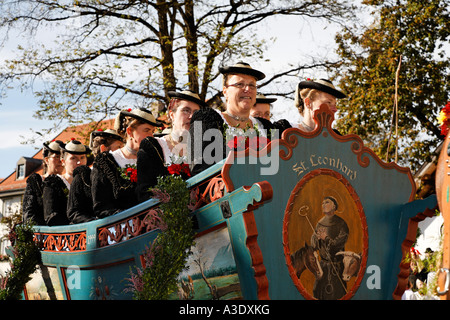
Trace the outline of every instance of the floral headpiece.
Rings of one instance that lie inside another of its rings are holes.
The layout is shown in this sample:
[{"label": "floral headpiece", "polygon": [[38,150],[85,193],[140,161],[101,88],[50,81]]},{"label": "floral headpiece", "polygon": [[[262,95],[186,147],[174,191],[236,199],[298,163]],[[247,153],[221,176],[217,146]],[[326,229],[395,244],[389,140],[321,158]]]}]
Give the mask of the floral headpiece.
[{"label": "floral headpiece", "polygon": [[410,250],[411,255],[420,255],[420,252],[416,249],[413,247],[411,247]]},{"label": "floral headpiece", "polygon": [[441,135],[446,136],[449,131],[450,117],[450,101],[448,101],[444,108],[441,111],[438,117],[438,121],[440,126],[441,126]]}]

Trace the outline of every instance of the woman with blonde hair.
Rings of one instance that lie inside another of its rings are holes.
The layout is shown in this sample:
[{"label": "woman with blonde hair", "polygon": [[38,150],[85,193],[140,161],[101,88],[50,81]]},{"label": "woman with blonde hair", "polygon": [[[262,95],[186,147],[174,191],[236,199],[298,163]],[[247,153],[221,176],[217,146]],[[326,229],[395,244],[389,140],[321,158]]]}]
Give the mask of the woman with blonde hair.
[{"label": "woman with blonde hair", "polygon": [[116,118],[114,128],[118,134],[125,137],[125,146],[114,151],[106,151],[97,155],[94,161],[91,175],[93,207],[95,216],[101,218],[112,215],[136,205],[138,203],[135,191],[137,178],[136,173],[137,154],[141,141],[148,136],[152,136],[156,126],[160,128],[163,124],[156,120],[149,110],[142,108],[121,110]]},{"label": "woman with blonde hair", "polygon": [[292,126],[298,128],[303,131],[310,132],[314,130],[316,126],[314,119],[314,112],[319,109],[322,104],[326,104],[331,112],[335,114],[337,110],[336,103],[336,99],[346,98],[346,95],[340,91],[336,89],[330,80],[323,79],[315,80],[308,79],[305,81],[301,81],[297,86],[295,94],[295,105],[302,117],[302,121],[298,124]]}]

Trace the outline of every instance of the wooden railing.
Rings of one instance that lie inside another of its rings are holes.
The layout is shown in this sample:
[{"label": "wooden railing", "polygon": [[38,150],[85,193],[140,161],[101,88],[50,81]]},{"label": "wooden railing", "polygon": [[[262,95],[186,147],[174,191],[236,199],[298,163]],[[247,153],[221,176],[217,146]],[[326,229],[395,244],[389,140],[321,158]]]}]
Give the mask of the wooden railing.
[{"label": "wooden railing", "polygon": [[[44,226],[36,226],[35,239],[39,244],[42,251],[53,252],[78,252],[107,246],[125,241],[146,233],[153,230],[158,229],[160,213],[159,208],[159,202],[154,199],[152,199],[124,211],[114,216],[77,225],[59,226],[50,227]],[[225,185],[222,178],[221,171],[222,165],[218,164],[187,181],[191,194],[191,199],[194,199],[193,210],[197,209],[203,206],[215,201],[223,196],[225,192]]]}]

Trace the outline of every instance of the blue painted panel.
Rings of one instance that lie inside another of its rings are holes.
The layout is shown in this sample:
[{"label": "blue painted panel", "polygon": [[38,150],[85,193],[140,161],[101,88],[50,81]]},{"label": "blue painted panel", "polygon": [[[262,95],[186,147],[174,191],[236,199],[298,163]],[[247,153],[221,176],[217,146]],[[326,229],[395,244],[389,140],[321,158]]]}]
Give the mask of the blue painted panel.
[{"label": "blue painted panel", "polygon": [[323,169],[332,170],[340,174],[349,182],[356,192],[363,207],[368,229],[368,245],[367,266],[378,266],[381,271],[381,289],[369,289],[366,284],[368,277],[372,274],[366,274],[362,280],[359,288],[353,298],[358,299],[390,299],[396,284],[396,276],[399,271],[398,238],[405,234],[407,226],[404,220],[406,216],[402,214],[402,209],[415,191],[409,171],[393,166],[381,165],[371,154],[362,149],[362,145],[356,139],[336,139],[324,129],[322,133],[313,138],[306,138],[294,132],[290,139],[296,138],[298,143],[293,149],[293,156],[286,161],[279,158],[279,168],[274,175],[262,174],[262,168],[268,168],[267,163],[276,159],[280,149],[286,154],[290,151],[283,145],[274,149],[265,157],[259,158],[249,155],[242,159],[236,159],[228,172],[234,186],[250,185],[252,181],[267,180],[273,187],[273,198],[255,211],[255,218],[258,230],[258,242],[264,258],[269,286],[269,294],[272,299],[304,299],[290,277],[283,250],[283,222],[288,201],[296,185],[308,174],[314,171]]}]

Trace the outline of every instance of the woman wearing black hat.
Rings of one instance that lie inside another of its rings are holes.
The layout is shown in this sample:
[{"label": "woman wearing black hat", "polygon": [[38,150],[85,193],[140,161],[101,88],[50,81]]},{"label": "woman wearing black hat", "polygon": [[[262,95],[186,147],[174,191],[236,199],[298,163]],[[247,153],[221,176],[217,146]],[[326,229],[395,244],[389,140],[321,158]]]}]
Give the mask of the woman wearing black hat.
[{"label": "woman wearing black hat", "polygon": [[171,99],[168,108],[168,115],[172,125],[171,132],[165,136],[154,138],[149,136],[143,140],[140,146],[137,157],[137,189],[138,197],[140,202],[147,200],[151,195],[147,190],[157,184],[157,176],[167,175],[172,172],[172,165],[179,166],[184,168],[180,172],[183,178],[188,178],[190,173],[187,169],[187,137],[192,115],[202,107],[207,107],[206,103],[195,93],[191,91],[184,91],[180,92],[170,91],[168,94]]},{"label": "woman wearing black hat", "polygon": [[261,72],[250,67],[247,63],[239,62],[237,65],[220,68],[220,71],[223,75],[223,92],[226,102],[226,109],[222,114],[223,117],[228,126],[242,130],[252,127],[257,126],[260,128],[264,127],[260,121],[250,116],[250,113],[256,102],[257,88],[257,81],[265,78],[265,75]]},{"label": "woman wearing black hat", "polygon": [[43,178],[53,174],[62,174],[64,170],[60,157],[61,147],[64,147],[64,143],[59,140],[55,140],[48,143],[46,141],[43,145],[43,158],[44,174],[42,178],[38,173],[34,173],[29,176],[27,180],[27,184],[23,199],[23,221],[29,221],[36,225],[45,225],[43,210],[42,193],[43,195]]},{"label": "woman wearing black hat", "polygon": [[194,92],[187,90],[180,92],[170,91],[168,94],[171,99],[168,108],[168,116],[171,122],[171,132],[163,137],[157,138],[163,150],[165,157],[165,162],[166,166],[175,163],[186,162],[186,157],[187,153],[186,146],[187,134],[190,128],[190,122],[192,115],[202,107],[207,107],[207,104]]},{"label": "woman wearing black hat", "polygon": [[251,111],[250,115],[256,118],[263,118],[270,121],[271,119],[271,110],[272,108],[271,103],[275,102],[278,98],[269,98],[265,96],[262,94],[258,94],[256,98],[256,102]]},{"label": "woman wearing black hat", "polygon": [[125,140],[122,136],[118,134],[116,130],[112,129],[108,129],[104,130],[99,129],[90,133],[90,147],[93,153],[94,157],[98,155],[99,153],[107,151],[114,151],[120,148],[124,147]]},{"label": "woman wearing black hat", "polygon": [[[91,169],[88,164],[75,168],[73,175],[73,179],[69,193],[67,209],[67,217],[70,224],[74,224],[88,222],[96,219],[94,212],[93,206],[91,186]],[[94,158],[101,152],[108,151],[114,151],[124,146],[124,140],[115,130],[111,129],[103,130],[99,129],[90,133],[90,142],[89,147],[91,148]]]},{"label": "woman wearing black hat", "polygon": [[301,81],[296,88],[295,99],[295,105],[298,109],[302,117],[301,123],[292,126],[307,132],[310,132],[314,130],[316,126],[314,119],[314,112],[319,109],[322,104],[327,104],[333,114],[337,111],[336,104],[336,99],[346,98],[346,95],[334,87],[331,81],[325,79],[313,80],[308,79],[307,81]]},{"label": "woman wearing black hat", "polygon": [[[257,81],[265,78],[264,73],[254,69],[248,64],[244,62],[240,62],[234,65],[218,68],[223,75],[223,87],[222,91],[226,101],[226,111],[219,113],[209,107],[195,113],[191,119],[191,137],[195,136],[196,132],[195,128],[199,126],[202,130],[201,135],[211,129],[216,129],[221,130],[224,137],[223,155],[214,155],[208,162],[203,151],[208,147],[210,143],[202,140],[201,155],[195,152],[191,153],[191,160],[193,163],[193,173],[195,174],[211,166],[218,159],[222,160],[226,155],[228,144],[233,139],[238,136],[249,136],[249,132],[258,132],[258,137],[271,138],[271,129],[280,129],[279,134],[281,136],[282,131],[291,125],[285,121],[278,127],[268,120],[263,118],[256,118],[251,116],[250,113],[256,102],[257,90]],[[196,139],[191,139],[191,150],[195,150]],[[192,125],[194,122],[200,122],[201,126]],[[247,141],[243,139],[240,141]]]},{"label": "woman wearing black hat", "polygon": [[223,93],[226,100],[226,109],[221,115],[227,128],[225,135],[228,136],[242,135],[248,128],[257,128],[260,136],[271,139],[271,131],[278,130],[278,136],[280,136],[284,130],[291,127],[288,121],[283,119],[277,121],[273,123],[265,115],[254,117],[250,115],[256,103],[271,103],[277,99],[271,98],[266,98],[262,95],[257,95],[257,86],[256,82],[265,78],[264,73],[254,69],[253,70],[248,63],[240,62],[233,66],[224,67],[219,69],[223,76]]},{"label": "woman wearing black hat", "polygon": [[163,124],[156,120],[150,111],[142,108],[134,109],[122,110],[116,118],[115,125],[115,129],[119,135],[126,135],[125,146],[112,152],[102,152],[95,158],[91,174],[93,207],[95,216],[101,218],[112,215],[126,209],[130,208],[138,203],[135,192],[137,179],[136,172],[137,154],[141,141],[147,137],[152,136],[156,126],[160,127]]},{"label": "woman wearing black hat", "polygon": [[61,148],[62,152],[61,156],[63,165],[65,169],[64,174],[53,174],[48,176],[43,183],[43,197],[44,219],[46,224],[50,226],[61,225],[69,224],[67,217],[67,200],[71,183],[72,183],[74,170],[78,167],[86,164],[87,160],[86,156],[90,151],[87,147],[76,140],[72,140],[63,147]]}]

